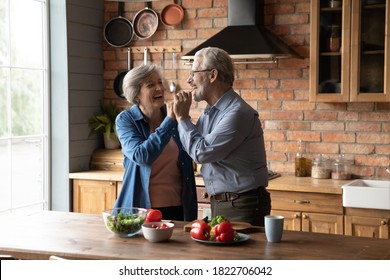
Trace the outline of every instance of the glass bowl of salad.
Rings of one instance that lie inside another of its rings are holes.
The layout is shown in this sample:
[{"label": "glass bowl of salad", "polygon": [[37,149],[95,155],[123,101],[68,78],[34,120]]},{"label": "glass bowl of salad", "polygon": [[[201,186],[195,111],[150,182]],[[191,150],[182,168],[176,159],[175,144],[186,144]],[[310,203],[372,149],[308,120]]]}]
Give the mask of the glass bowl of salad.
[{"label": "glass bowl of salad", "polygon": [[127,208],[116,208],[104,210],[102,211],[102,215],[104,223],[107,229],[111,232],[115,234],[120,237],[130,237],[136,235],[141,229],[145,221],[147,213],[147,209],[134,207]]}]

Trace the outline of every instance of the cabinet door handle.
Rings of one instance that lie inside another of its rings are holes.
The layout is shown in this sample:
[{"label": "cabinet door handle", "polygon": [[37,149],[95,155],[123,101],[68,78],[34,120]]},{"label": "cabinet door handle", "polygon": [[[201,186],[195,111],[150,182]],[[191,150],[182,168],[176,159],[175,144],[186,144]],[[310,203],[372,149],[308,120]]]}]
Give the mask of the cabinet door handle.
[{"label": "cabinet door handle", "polygon": [[111,187],[112,186],[115,185],[115,182],[110,182]]},{"label": "cabinet door handle", "polygon": [[295,218],[299,218],[301,216],[298,214],[294,214],[293,217]]},{"label": "cabinet door handle", "polygon": [[306,215],[301,216],[304,218],[302,219],[307,219],[309,217]]},{"label": "cabinet door handle", "polygon": [[209,197],[207,192],[203,192],[201,195],[201,196],[203,199],[207,199]]},{"label": "cabinet door handle", "polygon": [[381,220],[381,225],[386,225],[388,223],[384,220]]},{"label": "cabinet door handle", "polygon": [[310,204],[310,201],[308,200],[294,200],[294,203],[301,204]]}]

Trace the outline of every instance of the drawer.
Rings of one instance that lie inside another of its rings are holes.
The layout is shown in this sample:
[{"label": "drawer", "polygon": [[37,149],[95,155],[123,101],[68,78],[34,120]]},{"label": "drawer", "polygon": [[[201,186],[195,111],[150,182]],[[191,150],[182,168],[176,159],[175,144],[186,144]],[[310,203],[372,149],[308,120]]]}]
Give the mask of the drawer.
[{"label": "drawer", "polygon": [[342,195],[336,194],[307,193],[305,192],[278,191],[273,191],[269,190],[271,197],[271,201],[272,209],[279,210],[300,211],[304,211],[320,213],[343,214]]},{"label": "drawer", "polygon": [[210,197],[208,193],[207,192],[205,187],[202,187],[198,186],[197,188],[196,186],[197,193],[197,197],[198,203],[210,203]]}]

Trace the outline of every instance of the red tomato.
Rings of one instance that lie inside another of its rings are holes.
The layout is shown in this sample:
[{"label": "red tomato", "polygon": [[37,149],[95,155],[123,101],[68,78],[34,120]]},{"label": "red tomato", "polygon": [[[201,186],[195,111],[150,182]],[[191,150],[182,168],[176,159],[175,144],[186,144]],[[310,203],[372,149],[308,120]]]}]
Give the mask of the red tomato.
[{"label": "red tomato", "polygon": [[160,210],[154,209],[149,209],[149,210],[146,217],[145,223],[154,222],[160,222],[162,218],[162,214]]},{"label": "red tomato", "polygon": [[232,228],[231,230],[227,231],[224,232],[219,235],[220,242],[231,242],[233,241],[236,234],[236,233]]},{"label": "red tomato", "polygon": [[218,226],[218,230],[219,234],[221,234],[228,231],[231,231],[233,228],[230,222],[226,221],[221,222]]}]

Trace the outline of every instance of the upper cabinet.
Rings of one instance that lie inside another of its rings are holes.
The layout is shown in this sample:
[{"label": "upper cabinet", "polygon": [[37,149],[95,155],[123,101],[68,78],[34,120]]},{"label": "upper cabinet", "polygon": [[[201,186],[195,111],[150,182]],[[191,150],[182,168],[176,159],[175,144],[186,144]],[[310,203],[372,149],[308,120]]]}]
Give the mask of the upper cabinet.
[{"label": "upper cabinet", "polygon": [[390,23],[389,19],[390,13],[390,0],[311,0],[310,47],[310,102],[390,102]]}]

